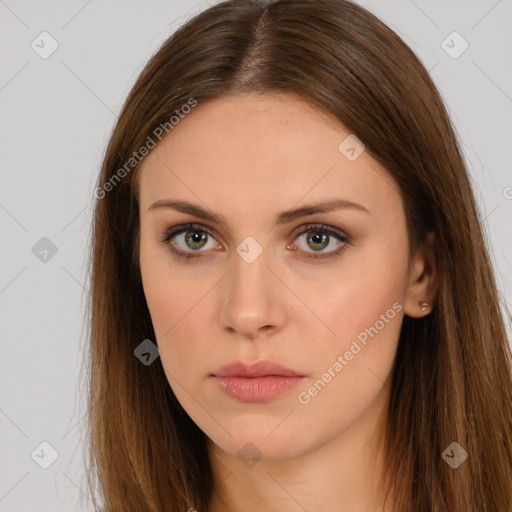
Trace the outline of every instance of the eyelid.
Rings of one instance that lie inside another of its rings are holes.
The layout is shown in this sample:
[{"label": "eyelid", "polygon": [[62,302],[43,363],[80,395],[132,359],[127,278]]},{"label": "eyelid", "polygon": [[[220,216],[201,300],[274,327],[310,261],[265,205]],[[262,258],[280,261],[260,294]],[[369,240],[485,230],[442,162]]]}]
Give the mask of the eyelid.
[{"label": "eyelid", "polygon": [[315,222],[309,223],[299,226],[293,230],[292,234],[295,237],[299,236],[307,232],[317,229],[320,231],[323,231],[343,239],[349,240],[350,236],[345,232],[327,224]]}]

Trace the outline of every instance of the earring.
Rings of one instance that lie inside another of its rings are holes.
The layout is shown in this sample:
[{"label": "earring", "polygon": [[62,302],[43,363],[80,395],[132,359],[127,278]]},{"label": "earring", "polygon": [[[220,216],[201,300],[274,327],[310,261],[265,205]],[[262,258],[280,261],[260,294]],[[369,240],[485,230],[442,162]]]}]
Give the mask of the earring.
[{"label": "earring", "polygon": [[421,308],[422,312],[426,311],[427,307],[429,307],[429,304],[425,302],[418,302],[418,303]]}]

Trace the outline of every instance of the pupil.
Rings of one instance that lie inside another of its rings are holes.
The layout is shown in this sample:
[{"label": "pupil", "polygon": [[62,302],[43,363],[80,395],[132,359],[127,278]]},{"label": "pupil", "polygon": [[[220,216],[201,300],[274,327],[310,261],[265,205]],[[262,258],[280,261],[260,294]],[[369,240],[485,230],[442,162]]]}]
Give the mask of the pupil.
[{"label": "pupil", "polygon": [[326,241],[327,237],[327,235],[316,232],[318,233],[314,234],[310,237],[310,241],[313,241],[314,244],[321,244],[321,243]]},{"label": "pupil", "polygon": [[186,238],[188,243],[191,244],[200,244],[203,240],[203,243],[206,239],[206,235],[205,233],[195,232],[188,232]]}]

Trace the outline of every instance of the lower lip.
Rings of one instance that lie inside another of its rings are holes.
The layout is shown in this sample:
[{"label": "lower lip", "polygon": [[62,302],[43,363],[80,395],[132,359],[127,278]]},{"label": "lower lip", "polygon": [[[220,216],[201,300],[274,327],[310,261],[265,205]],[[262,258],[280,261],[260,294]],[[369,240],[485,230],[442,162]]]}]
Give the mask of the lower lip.
[{"label": "lower lip", "polygon": [[299,376],[295,377],[287,376],[275,376],[253,377],[253,378],[233,376],[234,377],[215,377],[222,391],[229,396],[244,402],[263,402],[268,401],[297,386],[303,378]]}]

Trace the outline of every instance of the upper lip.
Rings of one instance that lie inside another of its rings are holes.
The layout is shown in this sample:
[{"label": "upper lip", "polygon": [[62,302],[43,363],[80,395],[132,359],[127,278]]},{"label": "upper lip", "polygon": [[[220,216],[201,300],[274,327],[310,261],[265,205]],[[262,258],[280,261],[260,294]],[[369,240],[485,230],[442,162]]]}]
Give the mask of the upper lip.
[{"label": "upper lip", "polygon": [[303,377],[304,375],[296,372],[277,363],[270,361],[257,361],[249,364],[241,362],[236,362],[225,365],[217,371],[213,373],[213,376],[218,377],[253,377],[276,376]]}]

